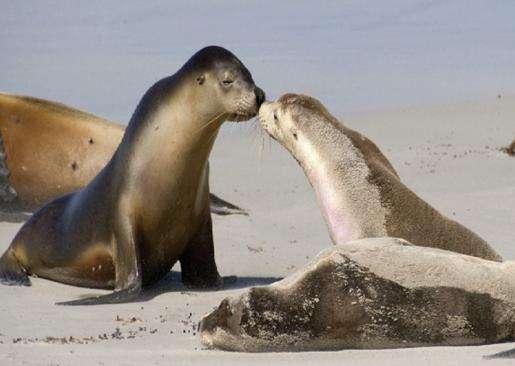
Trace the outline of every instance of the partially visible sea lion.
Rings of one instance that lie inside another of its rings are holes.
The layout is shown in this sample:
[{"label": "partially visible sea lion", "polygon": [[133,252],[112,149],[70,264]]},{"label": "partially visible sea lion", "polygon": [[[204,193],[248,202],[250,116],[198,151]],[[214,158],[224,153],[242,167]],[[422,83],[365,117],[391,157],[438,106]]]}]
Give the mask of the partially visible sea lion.
[{"label": "partially visible sea lion", "polygon": [[285,94],[275,102],[264,103],[260,108],[259,117],[265,130],[291,153],[303,169],[315,191],[334,244],[340,244],[361,238],[390,236],[402,238],[416,245],[439,248],[497,261],[503,260],[491,246],[477,235],[460,224],[444,216],[419,197],[403,184],[391,164],[374,143],[359,133],[344,126],[317,100],[309,96],[293,94]]},{"label": "partially visible sea lion", "polygon": [[224,121],[243,121],[253,117],[264,99],[264,92],[256,86],[249,71],[232,53],[220,47],[211,46],[200,50],[176,73],[157,82],[147,91],[136,108],[121,142],[110,161],[84,189],[49,202],[34,214],[20,230],[0,260],[0,281],[9,284],[29,284],[28,275],[33,275],[72,285],[97,288],[114,288],[115,292],[101,297],[74,301],[67,303],[77,305],[124,302],[135,299],[143,287],[154,283],[166,275],[178,259],[181,263],[182,279],[186,285],[201,287],[218,286],[222,283],[215,264],[209,203],[208,158],[219,129]]},{"label": "partially visible sea lion", "polygon": [[[515,262],[509,261],[499,263],[439,249],[414,246],[398,238],[367,238],[332,247],[322,252],[304,268],[284,279],[268,286],[252,288],[236,298],[225,298],[216,310],[203,318],[200,324],[201,339],[205,345],[232,351],[263,352],[284,351],[314,351],[348,349],[371,349],[434,346],[476,345],[515,340]],[[513,357],[511,352],[498,356]]]},{"label": "partially visible sea lion", "polygon": [[[124,126],[62,104],[41,99],[0,93],[0,212],[13,213],[33,211],[48,201],[83,188],[95,177],[111,158],[123,136]],[[244,210],[211,194],[211,212],[222,215],[235,214],[246,214]]]}]

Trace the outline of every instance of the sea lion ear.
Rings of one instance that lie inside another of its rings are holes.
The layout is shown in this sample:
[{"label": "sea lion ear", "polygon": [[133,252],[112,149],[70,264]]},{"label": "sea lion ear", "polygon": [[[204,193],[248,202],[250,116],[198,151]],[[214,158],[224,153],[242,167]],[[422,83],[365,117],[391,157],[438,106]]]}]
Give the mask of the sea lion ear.
[{"label": "sea lion ear", "polygon": [[205,80],[205,76],[203,75],[199,75],[196,80],[199,85],[202,85],[203,84]]}]

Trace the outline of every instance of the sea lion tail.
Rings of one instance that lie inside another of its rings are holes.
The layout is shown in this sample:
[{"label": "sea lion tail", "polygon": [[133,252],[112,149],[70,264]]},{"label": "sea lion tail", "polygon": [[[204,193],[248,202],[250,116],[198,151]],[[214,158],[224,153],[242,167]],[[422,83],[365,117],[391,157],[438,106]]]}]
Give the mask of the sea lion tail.
[{"label": "sea lion tail", "polygon": [[13,251],[10,247],[3,255],[0,259],[0,283],[6,285],[31,286],[30,280],[25,270],[19,262],[15,256]]}]

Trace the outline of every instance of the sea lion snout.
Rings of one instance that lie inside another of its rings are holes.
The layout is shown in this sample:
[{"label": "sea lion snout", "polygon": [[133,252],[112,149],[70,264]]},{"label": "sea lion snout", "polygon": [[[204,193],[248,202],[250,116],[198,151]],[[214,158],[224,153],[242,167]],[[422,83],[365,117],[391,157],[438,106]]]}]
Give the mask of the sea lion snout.
[{"label": "sea lion snout", "polygon": [[265,102],[265,95],[264,91],[253,83],[242,82],[239,86],[239,91],[236,98],[232,99],[228,108],[229,110],[233,110],[228,119],[230,121],[237,122],[249,120],[257,115],[260,107]]},{"label": "sea lion snout", "polygon": [[223,345],[224,340],[230,340],[238,342],[241,318],[241,311],[235,310],[235,306],[241,309],[243,306],[240,300],[233,300],[229,298],[225,298],[218,307],[212,312],[204,316],[199,323],[198,327],[201,340],[203,344],[211,348]]},{"label": "sea lion snout", "polygon": [[255,88],[255,92],[257,108],[259,109],[261,105],[262,105],[266,98],[265,92],[260,88],[256,86]]},{"label": "sea lion snout", "polygon": [[261,104],[259,110],[258,117],[261,123],[262,128],[267,132],[269,136],[278,141],[282,144],[284,140],[282,130],[284,128],[282,118],[281,107],[280,103],[276,102],[270,102],[266,101]]},{"label": "sea lion snout", "polygon": [[199,331],[202,333],[207,332],[214,333],[217,327],[227,327],[228,322],[229,318],[233,315],[230,308],[230,304],[228,298],[225,298],[221,303],[217,309],[211,313],[207,315],[200,321],[199,326]]}]

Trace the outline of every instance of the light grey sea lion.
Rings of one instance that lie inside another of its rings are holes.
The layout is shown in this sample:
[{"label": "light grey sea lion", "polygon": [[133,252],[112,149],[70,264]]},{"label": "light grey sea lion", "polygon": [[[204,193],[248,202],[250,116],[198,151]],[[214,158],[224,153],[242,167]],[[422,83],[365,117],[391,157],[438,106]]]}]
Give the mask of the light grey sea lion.
[{"label": "light grey sea lion", "polygon": [[390,236],[402,238],[416,245],[439,248],[501,262],[501,256],[485,241],[467,228],[441,214],[404,185],[392,166],[375,144],[363,135],[344,126],[317,100],[309,96],[293,94],[285,94],[275,102],[266,102],[261,106],[259,114],[263,128],[276,140],[287,149],[300,164],[316,193],[324,217],[334,244],[340,244],[361,238]]}]

